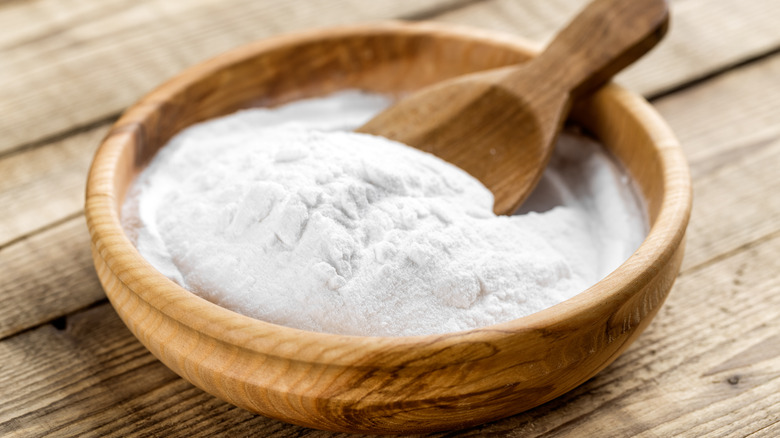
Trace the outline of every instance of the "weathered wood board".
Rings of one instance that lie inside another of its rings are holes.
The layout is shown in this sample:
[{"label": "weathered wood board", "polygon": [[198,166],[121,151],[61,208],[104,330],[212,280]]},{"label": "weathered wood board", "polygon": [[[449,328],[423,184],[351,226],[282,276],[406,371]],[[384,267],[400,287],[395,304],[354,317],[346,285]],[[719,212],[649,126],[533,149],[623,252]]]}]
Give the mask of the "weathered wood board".
[{"label": "weathered wood board", "polygon": [[[94,148],[118,113],[143,93],[182,68],[238,44],[280,32],[313,26],[392,17],[425,18],[507,31],[543,42],[585,2],[581,0],[459,0],[358,2],[353,0],[294,2],[196,0],[192,2],[153,1],[21,0],[0,3],[0,206],[0,299],[0,436],[130,436],[333,436],[252,415],[222,402],[185,383],[157,361],[131,336],[104,298],[92,268],[82,212],[84,179]],[[516,417],[458,433],[462,436],[777,436],[780,432],[780,221],[780,45],[780,3],[772,0],[673,0],[673,24],[667,41],[653,54],[618,79],[648,96],[662,96],[653,102],[678,135],[691,162],[695,200],[683,273],[655,321],[631,348],[604,372],[569,394]]]}]

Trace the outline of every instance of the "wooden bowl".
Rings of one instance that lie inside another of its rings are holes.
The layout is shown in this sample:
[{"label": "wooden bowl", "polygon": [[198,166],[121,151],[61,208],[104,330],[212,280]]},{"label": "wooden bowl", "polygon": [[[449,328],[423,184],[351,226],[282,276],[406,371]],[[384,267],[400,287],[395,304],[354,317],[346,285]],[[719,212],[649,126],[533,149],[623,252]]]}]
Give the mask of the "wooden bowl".
[{"label": "wooden bowl", "polygon": [[576,297],[530,316],[487,327],[455,333],[407,337],[357,337],[310,332],[267,323],[234,313],[200,298],[163,276],[141,257],[120,226],[119,209],[133,177],[172,136],[186,126],[249,106],[270,106],[351,87],[383,93],[403,93],[455,75],[521,62],[534,54],[533,49],[520,39],[440,24],[392,22],[312,31],[255,42],[184,71],[131,107],[113,127],[98,150],[89,175],[86,210],[95,267],[111,303],[134,335],[163,363],[199,388],[245,409],[296,424],[335,431],[387,433],[418,432],[460,428],[510,416],[557,397],[589,379],[617,358],[651,321],[670,290],[680,266],[691,201],[689,170],[677,142],[663,120],[641,97],[612,84],[575,108],[573,119],[599,138],[622,162],[637,181],[646,202],[652,228],[642,246],[613,273]]}]

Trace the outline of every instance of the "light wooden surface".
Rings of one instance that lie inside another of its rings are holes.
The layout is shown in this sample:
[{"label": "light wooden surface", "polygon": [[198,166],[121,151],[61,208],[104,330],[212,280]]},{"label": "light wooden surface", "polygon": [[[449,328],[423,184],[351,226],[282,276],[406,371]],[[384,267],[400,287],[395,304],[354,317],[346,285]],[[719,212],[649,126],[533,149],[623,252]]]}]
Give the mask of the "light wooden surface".
[{"label": "light wooden surface", "polygon": [[[508,31],[545,41],[583,2],[577,0],[381,1],[306,2],[236,1],[16,1],[0,3],[0,197],[0,298],[0,436],[18,436],[332,436],[328,433],[294,427],[237,409],[191,386],[164,367],[133,337],[104,298],[91,265],[89,240],[81,211],[86,171],[95,147],[121,109],[179,69],[235,45],[293,28],[398,16],[423,17]],[[619,76],[619,81],[648,95],[679,137],[691,163],[695,200],[682,271],[665,305],[645,332],[617,361],[579,388],[532,411],[456,434],[460,436],[729,436],[774,437],[780,435],[780,218],[780,55],[780,4],[774,0],[671,0],[672,22],[668,38],[645,60]]]}]

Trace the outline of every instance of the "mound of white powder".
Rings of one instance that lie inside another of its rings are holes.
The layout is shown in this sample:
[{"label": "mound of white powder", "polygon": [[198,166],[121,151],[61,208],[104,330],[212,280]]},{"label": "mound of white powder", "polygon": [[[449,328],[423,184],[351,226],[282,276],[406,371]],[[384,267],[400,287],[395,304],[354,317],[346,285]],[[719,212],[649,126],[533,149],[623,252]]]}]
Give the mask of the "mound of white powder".
[{"label": "mound of white powder", "polygon": [[597,145],[582,137],[563,135],[552,165],[525,208],[540,211],[509,217],[492,214],[493,195],[469,174],[429,154],[383,138],[350,132],[390,102],[384,97],[352,91],[293,103],[280,108],[247,110],[190,127],[172,139],[134,183],[122,211],[123,225],[142,255],[161,272],[189,290],[221,306],[258,319],[307,330],[354,335],[413,335],[449,332],[484,326],[528,315],[572,297],[597,282],[626,259],[643,240],[646,230],[642,212],[623,174]]}]

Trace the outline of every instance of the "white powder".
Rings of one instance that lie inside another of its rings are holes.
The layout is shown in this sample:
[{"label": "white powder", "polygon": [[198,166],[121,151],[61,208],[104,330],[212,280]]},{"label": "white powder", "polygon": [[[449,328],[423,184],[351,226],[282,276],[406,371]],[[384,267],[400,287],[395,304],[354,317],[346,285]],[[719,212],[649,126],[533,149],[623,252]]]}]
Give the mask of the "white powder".
[{"label": "white powder", "polygon": [[384,97],[349,90],[325,98],[300,101],[279,108],[247,110],[187,128],[162,149],[133,185],[123,209],[123,225],[143,256],[165,275],[207,300],[248,316],[301,329],[353,335],[411,335],[450,332],[494,324],[537,312],[585,290],[623,262],[639,245],[647,232],[644,217],[625,177],[599,146],[585,138],[564,134],[550,168],[524,209],[540,211],[508,217],[492,214],[493,194],[467,173],[435,157],[387,139],[344,131],[357,127],[390,102]]}]

